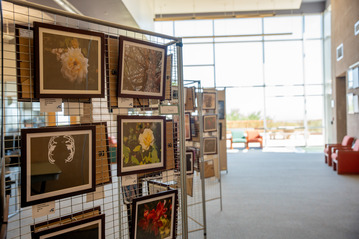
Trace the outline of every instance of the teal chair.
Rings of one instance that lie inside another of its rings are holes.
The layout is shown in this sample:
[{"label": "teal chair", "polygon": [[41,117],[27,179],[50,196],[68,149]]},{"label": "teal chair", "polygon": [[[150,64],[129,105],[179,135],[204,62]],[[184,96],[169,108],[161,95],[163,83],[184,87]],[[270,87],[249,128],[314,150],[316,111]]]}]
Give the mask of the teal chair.
[{"label": "teal chair", "polygon": [[233,143],[244,143],[246,148],[247,141],[246,138],[245,131],[241,130],[231,130],[231,136],[232,134],[231,141],[231,149],[233,149]]}]

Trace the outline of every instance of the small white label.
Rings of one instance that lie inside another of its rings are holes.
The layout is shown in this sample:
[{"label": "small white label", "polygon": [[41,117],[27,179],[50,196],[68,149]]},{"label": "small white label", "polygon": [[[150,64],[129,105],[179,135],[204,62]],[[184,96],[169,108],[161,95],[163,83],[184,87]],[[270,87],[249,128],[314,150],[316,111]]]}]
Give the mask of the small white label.
[{"label": "small white label", "polygon": [[84,111],[83,108],[84,108],[84,104],[83,103],[75,102],[65,102],[64,105],[64,115],[67,116],[82,116]]},{"label": "small white label", "polygon": [[122,186],[128,186],[137,184],[137,174],[132,175],[122,176]]},{"label": "small white label", "polygon": [[41,98],[40,101],[40,112],[61,112],[62,110],[62,99],[54,98]]},{"label": "small white label", "polygon": [[174,170],[168,170],[170,171],[166,171],[162,173],[162,181],[164,182],[175,181],[176,177]]},{"label": "small white label", "polygon": [[96,187],[96,191],[95,192],[87,193],[87,196],[86,201],[89,202],[94,201],[99,199],[103,199],[105,197],[104,192],[104,186],[98,186],[100,187]]},{"label": "small white label", "polygon": [[132,108],[133,106],[133,98],[118,98],[118,107],[121,108]]},{"label": "small white label", "polygon": [[19,33],[20,37],[29,38],[33,38],[33,32],[32,30],[24,29],[20,29]]},{"label": "small white label", "polygon": [[161,114],[178,114],[179,110],[177,109],[179,108],[178,105],[160,105],[160,110]]},{"label": "small white label", "polygon": [[33,218],[37,218],[49,215],[55,213],[55,201],[50,201],[52,202],[48,202],[35,205],[32,206],[32,216]]}]

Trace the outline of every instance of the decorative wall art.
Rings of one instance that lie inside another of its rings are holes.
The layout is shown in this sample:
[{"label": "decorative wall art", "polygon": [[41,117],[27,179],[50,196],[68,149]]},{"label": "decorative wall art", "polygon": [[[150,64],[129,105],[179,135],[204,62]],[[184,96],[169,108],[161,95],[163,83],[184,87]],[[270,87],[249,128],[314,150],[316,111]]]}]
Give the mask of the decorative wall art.
[{"label": "decorative wall art", "polygon": [[203,143],[204,147],[203,152],[204,155],[215,154],[217,153],[217,138],[215,137],[207,137],[203,138]]},{"label": "decorative wall art", "polygon": [[21,185],[21,207],[54,200],[89,192],[95,191],[95,142],[95,126],[64,126],[62,127],[21,129]]},{"label": "decorative wall art", "polygon": [[208,132],[217,131],[217,115],[213,114],[211,115],[204,115],[203,118],[203,130],[204,132]]},{"label": "decorative wall art", "polygon": [[166,149],[165,145],[166,139],[166,121],[165,117],[159,116],[123,116],[119,115],[117,120],[118,130],[118,139],[121,139],[118,149],[117,156],[118,154],[118,176],[136,173],[141,173],[163,169],[165,168],[166,156]]},{"label": "decorative wall art", "polygon": [[122,36],[120,36],[120,52],[118,82],[119,82],[118,93],[118,97],[128,97],[161,99],[162,101],[165,97],[166,66],[167,51],[167,47],[162,45],[152,43]]},{"label": "decorative wall art", "polygon": [[100,98],[104,97],[104,34],[96,32],[64,27],[56,25],[34,22],[35,57],[36,69],[35,73],[36,85],[36,96],[40,98],[82,98],[86,97],[95,98]]},{"label": "decorative wall art", "polygon": [[185,139],[190,141],[192,139],[191,128],[191,113],[189,112],[185,112]]},{"label": "decorative wall art", "polygon": [[216,108],[216,93],[214,92],[203,92],[203,102],[202,108],[205,110],[215,110]]},{"label": "decorative wall art", "polygon": [[168,190],[168,191],[142,197],[133,200],[132,209],[132,223],[131,227],[132,231],[130,235],[131,239],[149,238],[156,239],[172,239],[176,238],[176,230],[177,210],[178,190]]},{"label": "decorative wall art", "polygon": [[194,170],[194,151],[186,151],[186,173],[189,174],[193,174]]},{"label": "decorative wall art", "polygon": [[105,217],[104,213],[99,215],[88,218],[80,220],[74,220],[73,222],[55,227],[52,227],[46,230],[42,230],[37,232],[32,232],[32,238],[37,239],[43,239],[47,238],[56,239],[63,239],[61,238],[72,239],[85,238],[90,239],[94,238],[99,239],[105,239]]}]

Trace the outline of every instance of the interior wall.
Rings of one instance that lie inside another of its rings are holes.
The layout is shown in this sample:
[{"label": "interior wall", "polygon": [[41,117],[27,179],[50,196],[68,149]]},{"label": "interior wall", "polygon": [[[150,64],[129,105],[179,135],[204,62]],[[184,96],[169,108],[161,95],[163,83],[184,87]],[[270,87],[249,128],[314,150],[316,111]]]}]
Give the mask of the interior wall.
[{"label": "interior wall", "polygon": [[[346,87],[345,80],[343,85],[343,81],[338,79],[338,77],[344,77],[349,67],[350,66],[359,61],[359,35],[355,36],[354,33],[354,25],[359,19],[359,0],[331,0],[332,14],[332,48],[333,70],[333,88],[336,95],[335,97],[336,103],[336,117],[337,141],[341,141],[344,134],[348,134],[359,138],[359,129],[358,122],[359,118],[358,114],[354,115],[347,115],[346,110],[346,105],[342,104],[346,101],[346,89],[344,92],[342,87]],[[336,61],[336,48],[343,43],[344,52],[343,57],[340,61]],[[346,127],[343,127],[344,123],[340,120],[345,118]]]}]

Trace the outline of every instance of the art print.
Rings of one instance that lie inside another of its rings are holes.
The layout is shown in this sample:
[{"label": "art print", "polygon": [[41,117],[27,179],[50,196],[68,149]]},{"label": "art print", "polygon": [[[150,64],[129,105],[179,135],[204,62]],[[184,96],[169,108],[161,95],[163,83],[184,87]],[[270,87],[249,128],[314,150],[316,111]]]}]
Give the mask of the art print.
[{"label": "art print", "polygon": [[217,129],[217,115],[204,115],[203,118],[203,128],[204,132],[209,132],[216,131]]},{"label": "art print", "polygon": [[215,137],[206,137],[203,139],[204,149],[203,151],[204,155],[215,154],[217,153],[217,138]]},{"label": "art print", "polygon": [[202,104],[203,104],[202,108],[206,110],[215,110],[216,108],[216,93],[214,92],[203,92],[203,100]]}]

